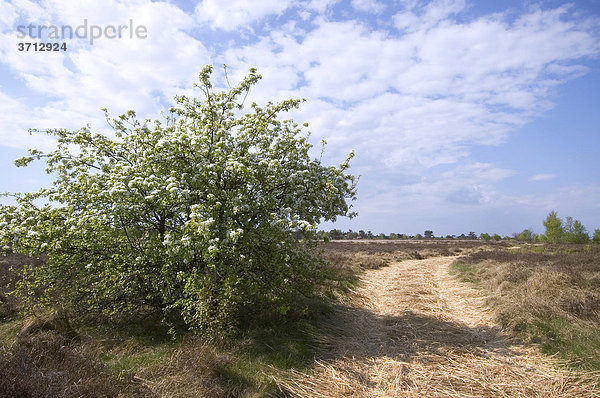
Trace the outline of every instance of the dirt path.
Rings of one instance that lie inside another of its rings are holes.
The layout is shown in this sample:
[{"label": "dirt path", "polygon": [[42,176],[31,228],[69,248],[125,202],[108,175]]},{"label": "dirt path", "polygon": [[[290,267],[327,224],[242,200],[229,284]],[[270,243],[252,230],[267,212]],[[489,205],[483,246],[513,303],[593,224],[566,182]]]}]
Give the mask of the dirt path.
[{"label": "dirt path", "polygon": [[335,315],[330,330],[321,338],[330,348],[330,356],[316,363],[312,375],[298,374],[280,383],[292,396],[301,397],[596,397],[600,396],[580,385],[572,375],[556,369],[534,349],[511,344],[495,324],[479,292],[448,274],[448,268],[454,257],[439,257],[430,259],[402,261],[380,269],[367,271],[363,276],[361,286]]}]

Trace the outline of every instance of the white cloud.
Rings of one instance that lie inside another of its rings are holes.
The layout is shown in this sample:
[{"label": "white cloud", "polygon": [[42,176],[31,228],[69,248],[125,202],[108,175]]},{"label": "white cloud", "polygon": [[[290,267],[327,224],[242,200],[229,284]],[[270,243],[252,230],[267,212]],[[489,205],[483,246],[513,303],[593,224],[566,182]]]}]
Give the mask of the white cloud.
[{"label": "white cloud", "polygon": [[340,1],[341,0],[309,0],[304,6],[308,9],[316,12],[319,14],[323,14],[334,5]]},{"label": "white cloud", "polygon": [[416,29],[416,27],[419,23],[419,18],[413,13],[409,11],[405,11],[397,13],[393,17],[393,22],[397,29],[402,30],[411,28]]},{"label": "white cloud", "polygon": [[[2,137],[2,143],[6,146],[18,148],[35,148],[47,150],[53,146],[53,140],[44,135],[38,134],[29,134],[28,131],[31,128],[43,129],[49,127],[48,123],[52,123],[52,119],[39,108],[33,108],[22,102],[0,92],[0,112],[3,116],[0,120],[0,137]],[[31,115],[37,115],[34,119]],[[31,121],[36,118],[36,122]]]},{"label": "white cloud", "polygon": [[[382,30],[378,31],[356,21],[336,22],[319,20],[315,29],[300,37],[275,32],[255,44],[230,50],[226,56],[226,64],[245,71],[250,65],[259,67],[266,77],[260,90],[262,98],[280,98],[290,94],[330,104],[302,114],[317,121],[322,135],[332,137],[346,149],[355,148],[358,153],[381,166],[416,171],[442,164],[453,163],[468,156],[471,146],[499,144],[504,141],[508,133],[551,107],[551,92],[557,85],[584,72],[584,67],[573,65],[570,61],[599,53],[597,38],[566,17],[567,8],[534,13],[510,22],[502,16],[483,17],[459,24],[449,17],[465,8],[463,1],[439,1],[417,10],[427,22],[407,34],[394,35]],[[339,118],[332,122],[332,114]]]},{"label": "white cloud", "polygon": [[[19,102],[22,112],[30,116],[21,118],[21,124],[25,121],[32,127],[54,127],[77,128],[90,122],[95,128],[103,129],[107,126],[100,108],[108,107],[111,115],[115,116],[129,109],[135,109],[141,117],[157,116],[162,107],[161,100],[170,101],[179,87],[188,87],[197,79],[197,74],[203,65],[211,62],[211,56],[201,42],[189,35],[188,31],[194,24],[194,19],[169,3],[142,1],[123,3],[113,1],[104,2],[100,8],[97,2],[82,2],[67,8],[61,1],[49,0],[45,4],[53,24],[69,24],[75,27],[88,17],[89,23],[99,25],[128,23],[129,19],[134,19],[134,25],[147,27],[147,38],[98,39],[92,46],[83,39],[67,40],[68,51],[47,53],[39,52],[15,52],[17,37],[11,32],[0,34],[0,58],[27,87],[30,99]],[[7,124],[0,127],[0,136],[5,145],[19,145],[22,141],[16,137]],[[36,107],[28,105],[29,100],[44,103]],[[17,8],[20,13],[27,12]]]},{"label": "white cloud", "polygon": [[432,178],[427,178],[417,184],[408,184],[401,189],[405,201],[411,201],[416,200],[422,203],[427,203],[433,207],[439,206],[447,209],[449,204],[463,204],[476,205],[492,204],[498,195],[493,187],[494,183],[501,181],[515,174],[514,170],[505,169],[497,167],[492,164],[475,162],[461,165]]},{"label": "white cloud", "polygon": [[35,20],[42,21],[47,18],[47,13],[43,6],[32,1],[26,0],[13,0],[12,4],[16,10],[17,9],[30,21]]},{"label": "white cloud", "polygon": [[556,178],[556,175],[554,174],[538,174],[531,176],[529,179],[529,181],[547,181]]},{"label": "white cloud", "polygon": [[600,226],[600,185],[593,183],[586,184],[571,184],[557,188],[554,188],[550,191],[546,192],[542,195],[525,193],[516,195],[502,195],[502,202],[510,209],[519,209],[525,212],[539,213],[538,221],[541,225],[542,216],[546,216],[549,211],[558,210],[560,216],[572,216],[579,219],[581,214],[586,214],[589,216],[584,221],[590,225]]},{"label": "white cloud", "polygon": [[418,1],[405,2],[405,9],[399,12],[393,16],[393,20],[397,28],[401,30],[415,31],[420,30],[426,30],[432,28],[440,22],[445,20],[452,15],[457,14],[465,9],[466,5],[464,0],[434,0],[420,7]]},{"label": "white cloud", "polygon": [[[378,231],[414,233],[433,228],[436,235],[452,233],[467,233],[472,230],[481,231],[492,225],[496,228],[502,228],[502,214],[505,209],[505,196],[495,188],[496,184],[506,180],[515,175],[517,171],[502,168],[490,163],[466,162],[454,167],[444,167],[444,171],[433,173],[405,175],[398,171],[380,169],[366,173],[362,170],[353,169],[365,176],[360,182],[359,197],[355,209],[360,214],[356,220],[343,222],[338,228],[366,229],[371,228]],[[372,178],[375,172],[378,178]]]},{"label": "white cloud", "polygon": [[369,13],[373,13],[377,14],[382,12],[386,8],[385,4],[382,3],[376,0],[352,0],[351,3],[352,7],[356,10]]},{"label": "white cloud", "polygon": [[464,0],[435,0],[430,2],[424,7],[423,12],[423,19],[427,25],[433,25],[447,18],[452,15],[459,13],[465,9],[466,5]]},{"label": "white cloud", "polygon": [[291,0],[263,0],[259,2],[250,0],[236,0],[227,2],[216,0],[204,0],[196,6],[195,13],[199,21],[207,22],[213,27],[229,31],[237,29],[241,27],[247,27],[267,16],[272,15],[278,15],[284,12],[291,4]]},{"label": "white cloud", "polygon": [[[320,105],[303,114],[320,130],[316,133],[342,145],[341,154],[353,147],[383,167],[401,168],[412,172],[442,164],[450,164],[468,156],[470,146],[477,144],[498,144],[504,140],[507,133],[549,107],[549,93],[559,82],[585,72],[585,68],[568,63],[573,59],[597,53],[598,45],[594,37],[578,27],[574,21],[563,20],[566,8],[542,12],[537,10],[509,24],[502,16],[482,17],[462,24],[448,17],[466,8],[463,1],[437,1],[411,8],[419,20],[410,33],[397,35],[353,21],[337,22],[317,19],[315,30],[305,32],[290,21],[253,44],[239,48],[231,47],[221,58],[232,70],[234,80],[256,65],[265,78],[254,94],[257,99],[295,97],[306,97]],[[150,28],[147,40],[102,41],[90,46],[82,46],[68,55],[58,54],[50,59],[39,54],[19,54],[9,50],[15,44],[4,38],[4,61],[24,79],[30,88],[54,99],[47,108],[66,115],[65,109],[90,116],[101,106],[110,105],[117,113],[132,107],[147,112],[158,111],[160,96],[170,99],[177,87],[188,86],[201,66],[211,60],[211,53],[186,31],[194,27],[194,20],[175,7],[165,3],[139,2],[129,5],[111,0],[100,9],[90,2],[67,8],[61,1],[53,0],[50,7],[57,19],[75,23],[92,14],[99,21],[115,23],[131,15]],[[250,6],[250,2],[233,2],[227,7],[205,0],[196,9],[218,26],[232,28],[242,21],[255,21],[267,15],[281,13],[290,3],[280,2]]]},{"label": "white cloud", "polygon": [[18,16],[16,12],[15,7],[6,1],[2,0],[0,3],[0,29],[2,30],[10,28],[16,20]]}]

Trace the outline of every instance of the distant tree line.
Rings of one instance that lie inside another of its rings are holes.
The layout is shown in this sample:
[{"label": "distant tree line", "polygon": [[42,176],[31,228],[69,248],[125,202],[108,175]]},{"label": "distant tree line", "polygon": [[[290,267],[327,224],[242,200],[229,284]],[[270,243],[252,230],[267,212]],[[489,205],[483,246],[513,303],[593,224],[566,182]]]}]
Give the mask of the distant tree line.
[{"label": "distant tree line", "polygon": [[363,239],[384,240],[431,240],[435,239],[456,240],[471,240],[496,241],[512,239],[525,242],[573,243],[600,243],[600,229],[595,229],[591,237],[582,222],[567,216],[564,220],[560,219],[555,211],[551,211],[543,222],[545,229],[545,234],[535,234],[532,229],[524,229],[523,231],[514,233],[510,236],[502,236],[496,233],[492,234],[483,232],[478,237],[474,231],[467,234],[455,235],[449,235],[436,237],[432,230],[425,230],[423,234],[409,235],[401,233],[391,233],[387,235],[384,233],[375,234],[371,231],[360,230],[357,232],[351,229],[346,232],[339,229],[333,229],[329,231],[318,231],[318,238],[325,241],[332,240],[359,240]]},{"label": "distant tree line", "polygon": [[393,233],[387,234],[383,233],[375,234],[371,231],[360,230],[357,232],[350,229],[346,232],[339,229],[333,229],[328,231],[321,230],[317,232],[319,240],[402,240],[423,240],[446,239],[469,240],[477,240],[478,238],[475,232],[469,232],[468,234],[450,235],[436,237],[432,230],[425,230],[423,234],[418,233],[414,235],[410,235],[402,233]]}]

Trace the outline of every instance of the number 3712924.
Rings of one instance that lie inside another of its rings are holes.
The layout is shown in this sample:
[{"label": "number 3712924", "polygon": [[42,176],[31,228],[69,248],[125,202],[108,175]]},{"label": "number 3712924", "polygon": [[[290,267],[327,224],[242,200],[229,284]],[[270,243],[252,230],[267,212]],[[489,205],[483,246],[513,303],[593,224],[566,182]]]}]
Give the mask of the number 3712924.
[{"label": "number 3712924", "polygon": [[19,42],[18,45],[18,51],[41,51],[39,52],[46,51],[67,51],[67,46],[66,42],[60,43],[44,43],[32,42],[34,43],[28,42]]}]

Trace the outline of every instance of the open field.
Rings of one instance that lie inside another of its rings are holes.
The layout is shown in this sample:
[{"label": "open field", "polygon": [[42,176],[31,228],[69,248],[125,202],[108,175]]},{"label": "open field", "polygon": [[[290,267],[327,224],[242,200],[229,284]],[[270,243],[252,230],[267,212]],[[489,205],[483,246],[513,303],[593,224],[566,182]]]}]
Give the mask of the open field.
[{"label": "open field", "polygon": [[[571,371],[539,353],[539,349],[573,361],[564,346],[553,345],[558,351],[548,351],[544,344],[545,328],[533,333],[534,315],[557,310],[573,324],[597,325],[598,259],[597,247],[571,246],[514,246],[514,242],[485,243],[478,241],[336,241],[319,245],[323,255],[351,290],[330,303],[314,302],[309,312],[286,318],[260,320],[231,342],[209,343],[186,333],[171,335],[152,319],[133,319],[129,324],[93,325],[80,322],[74,314],[38,314],[38,318],[25,318],[16,311],[19,303],[7,295],[9,282],[17,280],[19,267],[28,261],[23,257],[2,258],[0,266],[3,313],[0,317],[0,396],[47,397],[265,397],[290,396],[307,397],[498,396],[599,397],[600,392],[592,387],[598,380],[598,374]],[[526,306],[536,314],[525,314],[527,328],[517,316]],[[580,370],[596,369],[594,362],[578,362]],[[552,323],[558,332],[575,333],[563,324]],[[16,265],[16,273],[9,270],[8,264]],[[521,311],[507,307],[513,302]],[[513,301],[518,296],[528,300]]]},{"label": "open field", "polygon": [[506,247],[511,245],[507,242],[483,242],[475,240],[465,240],[461,241],[449,240],[424,240],[420,241],[410,240],[351,240],[349,241],[333,241],[325,243],[321,243],[319,247],[322,251],[323,257],[328,260],[333,267],[356,273],[364,270],[378,268],[396,261],[400,261],[408,259],[421,259],[436,256],[445,256],[458,255],[480,250]]}]

